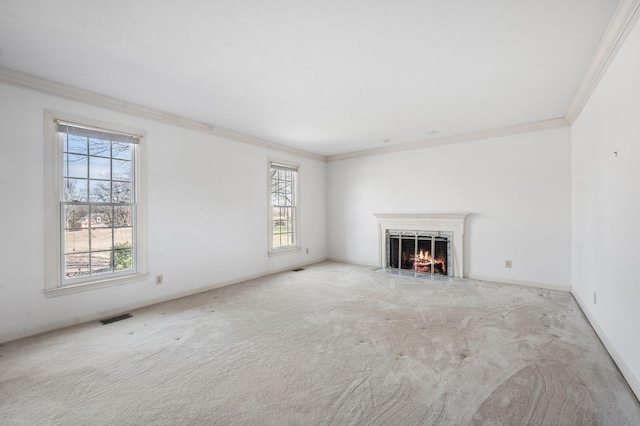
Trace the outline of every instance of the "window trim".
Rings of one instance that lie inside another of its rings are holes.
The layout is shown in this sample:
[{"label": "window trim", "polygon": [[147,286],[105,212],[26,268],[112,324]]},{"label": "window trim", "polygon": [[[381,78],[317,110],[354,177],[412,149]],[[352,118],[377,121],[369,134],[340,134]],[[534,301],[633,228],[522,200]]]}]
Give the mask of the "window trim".
[{"label": "window trim", "polygon": [[[144,243],[145,227],[145,207],[143,141],[146,135],[143,130],[98,120],[45,109],[45,135],[44,139],[45,183],[45,296],[50,297],[143,280],[147,277]],[[58,141],[57,120],[94,127],[109,132],[139,135],[140,139],[134,160],[136,204],[134,235],[136,270],[130,273],[116,272],[76,281],[63,285],[61,258],[63,254],[63,244],[60,202],[63,191],[62,164],[62,144]]]},{"label": "window trim", "polygon": [[[300,227],[300,204],[299,200],[300,186],[300,167],[299,163],[273,158],[269,158],[267,165],[267,190],[268,198],[267,202],[268,214],[268,257],[299,252],[301,248],[299,231]],[[271,198],[272,192],[271,171],[273,164],[295,169],[296,173],[294,187],[295,211],[294,234],[294,244],[288,246],[273,248],[273,208]]]}]

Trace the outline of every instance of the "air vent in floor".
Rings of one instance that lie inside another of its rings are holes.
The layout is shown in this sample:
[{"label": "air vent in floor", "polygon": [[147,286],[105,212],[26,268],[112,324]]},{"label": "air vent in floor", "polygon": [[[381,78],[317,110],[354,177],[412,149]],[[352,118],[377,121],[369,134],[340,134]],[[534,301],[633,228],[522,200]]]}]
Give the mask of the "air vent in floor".
[{"label": "air vent in floor", "polygon": [[109,318],[99,321],[104,325],[123,320],[132,317],[132,315],[128,313],[124,314]]}]

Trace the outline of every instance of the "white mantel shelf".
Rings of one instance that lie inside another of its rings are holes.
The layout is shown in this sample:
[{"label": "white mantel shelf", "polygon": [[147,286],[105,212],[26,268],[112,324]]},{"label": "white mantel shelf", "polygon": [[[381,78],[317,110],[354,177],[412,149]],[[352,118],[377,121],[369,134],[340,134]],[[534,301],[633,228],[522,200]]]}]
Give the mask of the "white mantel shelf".
[{"label": "white mantel shelf", "polygon": [[465,218],[470,214],[466,212],[464,213],[421,213],[401,214],[397,213],[393,214],[373,214],[380,221],[405,221],[412,222],[416,221],[441,222],[450,222],[458,224],[461,222],[464,223]]},{"label": "white mantel shelf", "polygon": [[388,230],[438,231],[441,232],[449,232],[453,235],[451,240],[453,268],[449,265],[452,272],[451,276],[457,278],[462,278],[464,269],[463,255],[464,251],[463,246],[463,240],[465,219],[470,213],[410,213],[406,214],[398,213],[392,213],[390,214],[374,214],[378,222],[379,246],[379,266],[384,268],[386,261],[386,235]]}]

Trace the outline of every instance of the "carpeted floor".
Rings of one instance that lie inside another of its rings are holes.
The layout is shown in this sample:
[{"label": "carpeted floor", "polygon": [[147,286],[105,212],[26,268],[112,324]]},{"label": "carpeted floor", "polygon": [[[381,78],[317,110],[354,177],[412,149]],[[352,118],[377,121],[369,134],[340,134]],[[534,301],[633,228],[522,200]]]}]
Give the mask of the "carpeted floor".
[{"label": "carpeted floor", "polygon": [[566,425],[640,425],[640,405],[569,293],[466,280],[446,282],[396,276],[357,266],[327,262],[298,272],[288,272],[133,311],[133,318],[106,325],[95,322],[9,343],[0,347],[0,425],[13,425],[294,424],[303,425],[319,424]]}]

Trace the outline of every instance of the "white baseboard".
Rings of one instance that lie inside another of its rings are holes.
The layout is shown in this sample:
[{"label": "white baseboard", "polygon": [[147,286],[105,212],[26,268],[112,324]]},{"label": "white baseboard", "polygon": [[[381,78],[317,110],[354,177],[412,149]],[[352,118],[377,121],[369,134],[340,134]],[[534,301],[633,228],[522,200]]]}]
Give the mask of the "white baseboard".
[{"label": "white baseboard", "polygon": [[594,330],[602,342],[608,352],[632,390],[640,402],[640,381],[632,372],[609,339],[604,331],[600,326],[589,309],[587,303],[580,297],[578,293],[572,290],[571,293]]},{"label": "white baseboard", "polygon": [[145,301],[123,306],[113,309],[90,314],[42,324],[26,328],[5,334],[0,335],[0,344],[72,326],[92,321],[103,319],[129,311],[176,299],[235,284],[279,273],[306,266],[323,262],[327,260],[327,257],[308,262],[261,273],[247,276],[223,282],[212,284],[165,296],[145,300]]},{"label": "white baseboard", "polygon": [[571,285],[567,284],[568,285],[559,284],[538,282],[518,280],[514,279],[509,279],[494,277],[483,276],[479,275],[472,274],[465,277],[468,278],[483,281],[498,282],[496,283],[510,284],[528,287],[539,288],[558,291],[571,292]]}]

